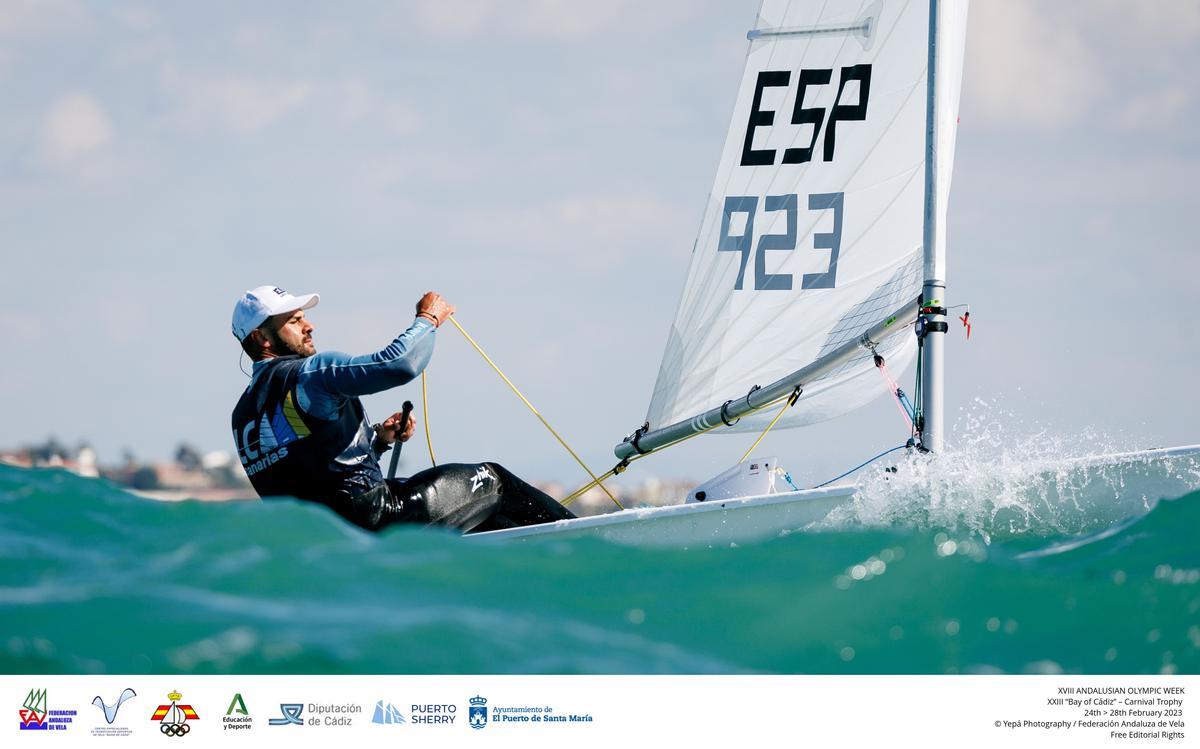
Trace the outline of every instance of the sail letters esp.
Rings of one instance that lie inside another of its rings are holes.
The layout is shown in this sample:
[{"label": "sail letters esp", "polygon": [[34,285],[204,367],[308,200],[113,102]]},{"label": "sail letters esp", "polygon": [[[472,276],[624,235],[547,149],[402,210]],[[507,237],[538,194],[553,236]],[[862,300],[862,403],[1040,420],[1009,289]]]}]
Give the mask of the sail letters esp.
[{"label": "sail letters esp", "polygon": [[[866,120],[872,69],[871,63],[841,67],[837,95],[826,120],[826,109],[822,107],[803,107],[805,96],[809,88],[828,85],[832,78],[832,69],[801,69],[797,76],[797,90],[791,121],[793,125],[813,125],[812,137],[807,147],[795,147],[784,149],[781,164],[794,164],[810,162],[823,124],[826,126],[821,160],[828,162],[833,161],[836,145],[836,129],[838,122]],[[753,142],[756,128],[774,126],[775,110],[762,110],[762,98],[764,90],[771,87],[787,87],[791,85],[791,72],[784,70],[759,71],[748,119],[740,162],[740,166],[771,166],[776,163],[777,149],[754,149]],[[859,85],[858,100],[855,104],[842,103],[848,82],[857,81]]]}]

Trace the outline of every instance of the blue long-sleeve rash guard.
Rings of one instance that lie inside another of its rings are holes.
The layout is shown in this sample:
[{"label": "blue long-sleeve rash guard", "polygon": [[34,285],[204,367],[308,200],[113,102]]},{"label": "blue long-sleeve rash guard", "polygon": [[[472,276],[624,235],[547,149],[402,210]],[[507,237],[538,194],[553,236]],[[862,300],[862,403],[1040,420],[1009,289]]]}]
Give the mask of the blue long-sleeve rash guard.
[{"label": "blue long-sleeve rash guard", "polygon": [[[297,377],[297,392],[298,404],[306,413],[323,420],[333,420],[349,399],[382,391],[408,383],[423,371],[432,357],[436,335],[435,326],[424,318],[417,318],[410,327],[398,336],[385,348],[375,353],[353,356],[338,352],[319,353],[305,360]],[[255,375],[264,362],[255,362]]]}]

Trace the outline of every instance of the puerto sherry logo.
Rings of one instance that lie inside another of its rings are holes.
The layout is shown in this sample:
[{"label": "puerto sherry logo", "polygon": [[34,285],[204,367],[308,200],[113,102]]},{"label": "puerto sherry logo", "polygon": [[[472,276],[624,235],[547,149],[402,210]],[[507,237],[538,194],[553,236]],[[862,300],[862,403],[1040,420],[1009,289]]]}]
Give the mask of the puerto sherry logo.
[{"label": "puerto sherry logo", "polygon": [[248,711],[241,693],[235,693],[222,719],[223,731],[245,731],[251,729],[253,720]]},{"label": "puerto sherry logo", "polygon": [[305,706],[301,703],[280,703],[281,718],[270,718],[268,722],[270,726],[295,725],[305,725],[301,716]]},{"label": "puerto sherry logo", "polygon": [[160,704],[152,715],[150,720],[159,722],[160,731],[165,735],[171,737],[184,737],[192,730],[187,721],[199,720],[199,716],[190,704],[181,704],[182,694],[176,690],[167,694],[171,704]]},{"label": "puerto sherry logo", "polygon": [[451,725],[455,723],[457,706],[453,704],[413,704],[410,711],[412,723],[416,725]]},{"label": "puerto sherry logo", "polygon": [[386,703],[380,699],[376,704],[371,722],[376,724],[387,725],[391,725],[404,724],[406,720],[396,707],[391,703]]},{"label": "puerto sherry logo", "polygon": [[469,698],[469,725],[474,729],[482,729],[486,727],[487,723],[487,699],[480,696]]},{"label": "puerto sherry logo", "polygon": [[115,736],[124,737],[132,734],[132,729],[126,726],[118,725],[113,725],[118,715],[119,710],[124,703],[137,696],[135,691],[131,688],[125,688],[112,704],[107,704],[99,694],[93,699],[92,704],[102,712],[106,725],[92,727],[90,733],[94,736]]}]

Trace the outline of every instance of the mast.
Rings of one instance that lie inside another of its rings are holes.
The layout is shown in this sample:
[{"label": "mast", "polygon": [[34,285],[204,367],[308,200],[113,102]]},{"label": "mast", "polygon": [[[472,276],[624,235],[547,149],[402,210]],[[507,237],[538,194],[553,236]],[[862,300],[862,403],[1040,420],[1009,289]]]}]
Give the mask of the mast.
[{"label": "mast", "polygon": [[931,452],[942,452],[944,445],[944,369],[945,335],[948,330],[945,291],[945,228],[939,220],[937,164],[939,127],[937,76],[939,61],[938,44],[941,1],[930,0],[928,53],[925,204],[924,227],[924,279],[922,297],[922,316],[924,336],[921,351],[921,400],[923,407],[922,445]]}]

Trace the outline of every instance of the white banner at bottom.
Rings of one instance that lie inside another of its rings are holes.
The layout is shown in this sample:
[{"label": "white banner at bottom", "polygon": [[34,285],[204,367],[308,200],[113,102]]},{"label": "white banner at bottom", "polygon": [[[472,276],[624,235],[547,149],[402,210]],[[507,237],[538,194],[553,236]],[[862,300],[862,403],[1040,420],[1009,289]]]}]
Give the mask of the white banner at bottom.
[{"label": "white banner at bottom", "polygon": [[601,747],[669,741],[701,746],[781,745],[862,746],[915,742],[935,746],[1010,747],[1195,746],[1199,732],[1193,722],[1200,676],[501,676],[27,676],[0,676],[0,704],[10,711],[3,745],[17,749],[40,746],[171,746],[206,745],[325,747],[337,744],[358,747]]}]

